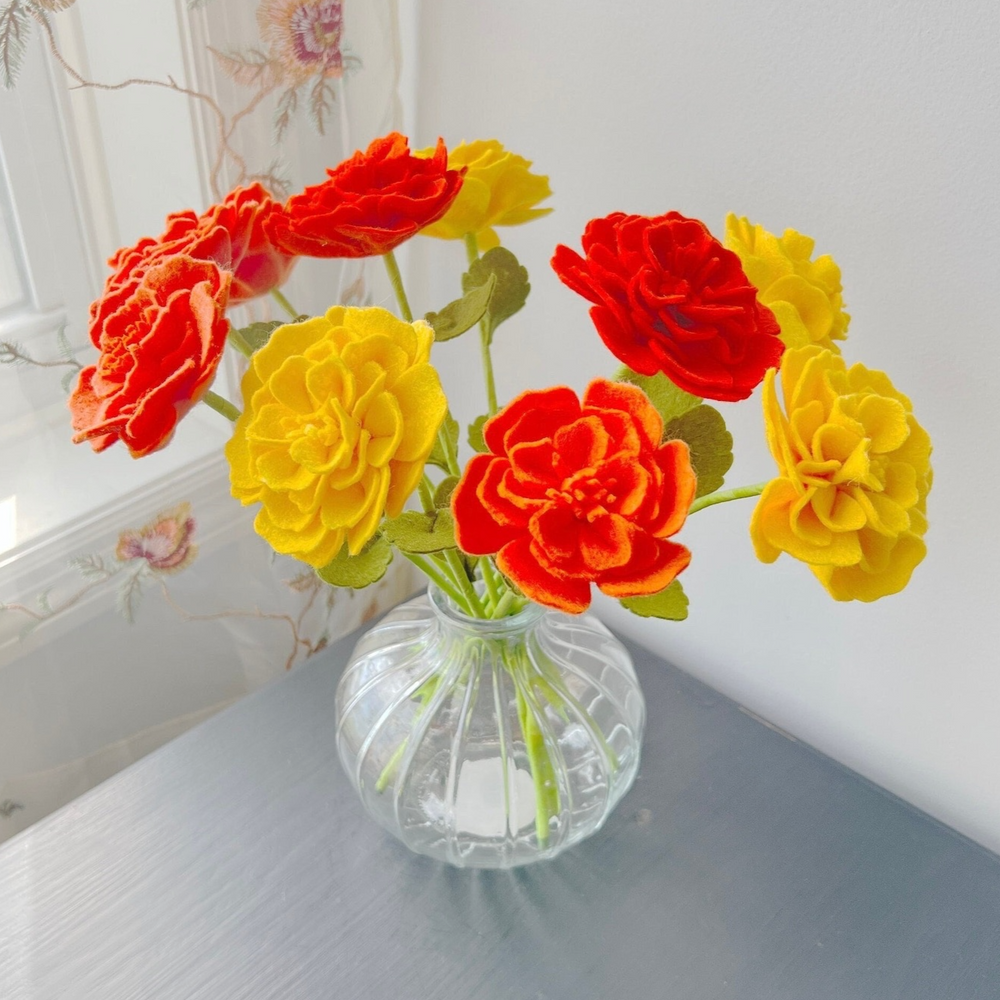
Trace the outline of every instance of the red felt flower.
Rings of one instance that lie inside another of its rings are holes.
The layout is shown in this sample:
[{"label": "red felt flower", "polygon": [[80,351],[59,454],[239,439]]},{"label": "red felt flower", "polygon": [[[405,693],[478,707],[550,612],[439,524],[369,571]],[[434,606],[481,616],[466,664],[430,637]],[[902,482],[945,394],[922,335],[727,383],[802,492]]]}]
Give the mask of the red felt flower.
[{"label": "red felt flower", "polygon": [[728,401],[747,399],[769,368],[778,366],[783,349],[778,325],[771,311],[757,302],[757,289],[749,283],[738,256],[723,247],[701,222],[673,212],[655,218],[617,213],[588,222],[583,238],[584,258],[561,244],[550,262],[563,283],[594,304],[589,312],[600,335],[612,353],[632,369],[647,376],[661,371],[681,388],[700,397]]},{"label": "red felt flower", "polygon": [[93,344],[98,347],[107,317],[116,312],[135,292],[149,268],[171,256],[181,254],[197,260],[211,261],[221,269],[232,273],[229,302],[236,304],[266,293],[285,282],[295,262],[295,257],[277,249],[264,232],[264,221],[279,215],[284,211],[258,182],[248,187],[234,189],[221,203],[212,206],[200,216],[189,210],[171,214],[159,239],[144,238],[132,247],[123,247],[108,261],[114,272],[107,279],[102,297],[92,304],[90,334]]},{"label": "red felt flower", "polygon": [[575,614],[591,604],[590,583],[618,598],[658,593],[690,563],[689,550],[667,539],[682,527],[697,484],[686,443],[677,439],[661,444],[663,421],[645,394],[634,386],[597,379],[589,385],[581,402],[571,388],[561,387],[523,393],[484,425],[484,439],[490,451],[472,458],[452,496],[458,546],[470,555],[496,555],[497,565],[532,601]]},{"label": "red felt flower", "polygon": [[99,346],[101,351],[97,364],[83,369],[69,402],[76,443],[89,439],[95,451],[102,451],[121,439],[134,457],[141,457],[166,445],[178,421],[208,390],[222,355],[229,326],[225,316],[231,275],[211,262],[177,254],[147,268],[133,293],[103,320]]},{"label": "red felt flower", "polygon": [[329,179],[287,199],[284,215],[271,219],[266,229],[273,240],[288,252],[312,257],[353,258],[386,254],[444,214],[459,193],[466,168],[451,171],[447,168],[448,153],[440,138],[432,157],[411,156],[406,137],[395,132],[373,141],[365,153],[359,151],[335,168],[327,171]]}]

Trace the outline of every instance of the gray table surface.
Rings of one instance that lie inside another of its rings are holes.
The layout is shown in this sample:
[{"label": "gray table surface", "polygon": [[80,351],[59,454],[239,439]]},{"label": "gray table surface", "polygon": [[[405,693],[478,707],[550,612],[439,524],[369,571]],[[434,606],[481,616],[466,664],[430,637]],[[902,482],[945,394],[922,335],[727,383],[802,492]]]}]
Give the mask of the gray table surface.
[{"label": "gray table surface", "polygon": [[650,715],[640,779],[601,832],[552,862],[509,872],[460,871],[411,854],[367,819],[339,767],[334,746],[334,692],[348,640],[119,774],[0,848],[0,998],[15,1000],[162,1000],[383,1000],[539,1000],[633,998],[803,1000],[999,998],[1000,994],[1000,859],[744,713],[737,705],[639,649],[633,649]]}]

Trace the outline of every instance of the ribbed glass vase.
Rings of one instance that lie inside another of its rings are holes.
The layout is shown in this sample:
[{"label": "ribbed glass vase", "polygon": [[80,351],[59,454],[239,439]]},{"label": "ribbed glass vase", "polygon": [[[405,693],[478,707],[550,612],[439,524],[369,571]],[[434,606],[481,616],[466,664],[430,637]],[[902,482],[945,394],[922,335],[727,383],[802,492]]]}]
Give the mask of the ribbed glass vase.
[{"label": "ribbed glass vase", "polygon": [[631,785],[638,768],[646,708],[628,652],[592,614],[572,616],[530,605],[514,616],[497,620],[472,619],[458,611],[448,598],[432,586],[430,593],[393,610],[360,640],[340,682],[337,695],[338,748],[343,765],[372,817],[413,850],[461,867],[505,868],[550,858],[596,831]]}]

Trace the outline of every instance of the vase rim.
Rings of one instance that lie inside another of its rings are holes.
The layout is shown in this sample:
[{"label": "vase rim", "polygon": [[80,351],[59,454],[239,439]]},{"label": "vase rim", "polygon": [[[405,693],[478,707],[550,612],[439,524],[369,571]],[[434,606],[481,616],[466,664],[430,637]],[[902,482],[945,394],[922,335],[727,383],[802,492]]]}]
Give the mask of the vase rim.
[{"label": "vase rim", "polygon": [[546,614],[546,608],[531,601],[516,614],[497,619],[483,618],[471,616],[460,610],[449,596],[435,584],[431,583],[427,592],[429,601],[437,616],[454,626],[475,631],[480,634],[488,632],[495,635],[514,634],[522,632],[539,621]]}]

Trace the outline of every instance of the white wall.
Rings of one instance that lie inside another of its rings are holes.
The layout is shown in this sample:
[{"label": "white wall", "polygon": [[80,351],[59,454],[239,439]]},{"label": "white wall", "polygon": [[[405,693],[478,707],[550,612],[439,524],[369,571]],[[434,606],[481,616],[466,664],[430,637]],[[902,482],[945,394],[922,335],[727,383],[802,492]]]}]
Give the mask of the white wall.
[{"label": "white wall", "polygon": [[[695,555],[683,579],[693,606],[683,625],[639,621],[607,605],[608,620],[745,705],[993,849],[1000,849],[1000,624],[996,566],[1000,565],[996,511],[1000,485],[996,396],[1000,222],[997,191],[1000,9],[994,0],[812,3],[795,0],[682,0],[610,4],[593,0],[510,0],[502,5],[437,0],[423,5],[418,142],[496,136],[552,176],[554,214],[508,235],[507,242],[534,275],[530,305],[499,335],[499,388],[503,397],[562,379],[578,389],[616,364],[599,343],[582,300],[560,285],[546,263],[558,241],[577,246],[586,220],[616,210],[653,214],[673,209],[702,218],[718,233],[730,208],[776,230],[790,225],[810,234],[841,263],[851,323],[845,357],[888,370],[934,438],[936,483],[929,499],[929,554],[906,593],[871,605],[836,605],[803,567],[785,557],[770,568],[755,561],[746,529],[753,501],[709,509],[693,518],[682,536]],[[438,307],[456,292],[462,247],[426,240],[415,263],[412,297],[419,308]],[[760,481],[774,473],[762,441],[758,395],[745,405],[721,405],[738,441],[731,485]],[[482,411],[475,385],[476,344],[459,341],[439,349],[437,360],[464,417]]]}]

